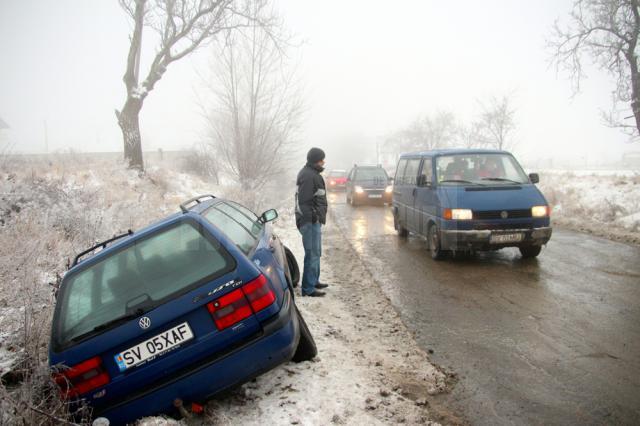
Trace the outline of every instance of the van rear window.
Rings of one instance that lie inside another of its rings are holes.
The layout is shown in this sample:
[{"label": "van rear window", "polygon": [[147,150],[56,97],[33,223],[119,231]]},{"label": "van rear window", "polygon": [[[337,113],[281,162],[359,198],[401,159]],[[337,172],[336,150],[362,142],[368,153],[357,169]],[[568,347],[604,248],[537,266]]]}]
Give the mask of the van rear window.
[{"label": "van rear window", "polygon": [[72,342],[96,331],[126,315],[144,312],[200,284],[229,272],[235,268],[235,260],[198,222],[184,221],[139,240],[95,264],[66,278],[61,288],[53,333],[58,347],[67,346]]}]

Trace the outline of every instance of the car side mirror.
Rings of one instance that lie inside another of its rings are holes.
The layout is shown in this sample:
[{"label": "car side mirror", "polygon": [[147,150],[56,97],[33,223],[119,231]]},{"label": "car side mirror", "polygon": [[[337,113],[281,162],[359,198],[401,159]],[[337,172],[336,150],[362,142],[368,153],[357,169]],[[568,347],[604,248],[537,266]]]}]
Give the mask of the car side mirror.
[{"label": "car side mirror", "polygon": [[540,179],[538,174],[536,173],[531,173],[530,175],[529,173],[529,178],[531,182],[531,183],[535,184],[539,183]]},{"label": "car side mirror", "polygon": [[275,209],[271,209],[266,211],[260,216],[260,222],[265,223],[270,222],[274,220],[278,217],[278,213]]}]

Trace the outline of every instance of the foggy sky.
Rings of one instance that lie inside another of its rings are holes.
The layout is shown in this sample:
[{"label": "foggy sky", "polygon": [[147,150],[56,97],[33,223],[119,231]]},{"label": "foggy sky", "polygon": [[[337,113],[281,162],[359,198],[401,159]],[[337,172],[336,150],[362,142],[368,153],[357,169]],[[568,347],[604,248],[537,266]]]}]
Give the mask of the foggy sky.
[{"label": "foggy sky", "polygon": [[[582,92],[572,99],[568,77],[549,66],[550,53],[544,46],[555,18],[567,16],[572,0],[432,1],[322,1],[282,0],[276,2],[288,26],[303,42],[299,72],[306,88],[307,112],[301,139],[301,151],[312,145],[327,148],[329,165],[340,155],[340,146],[345,143],[375,146],[375,140],[407,124],[419,115],[444,110],[453,112],[460,120],[469,121],[477,111],[477,102],[490,96],[514,93],[518,128],[516,153],[526,160],[538,158],[572,159],[572,163],[617,160],[623,151],[640,150],[640,144],[630,145],[626,136],[601,124],[600,110],[611,108],[612,79],[588,67],[589,79],[583,82]],[[122,143],[114,112],[125,100],[124,73],[130,26],[117,1],[57,0],[0,0],[0,115],[11,127],[9,134],[17,152],[45,152],[44,122],[48,132],[48,151],[70,148],[81,151],[120,151]],[[143,150],[187,148],[202,138],[204,126],[196,100],[202,92],[199,74],[206,74],[210,50],[205,47],[192,57],[173,64],[146,101],[141,116]]]}]

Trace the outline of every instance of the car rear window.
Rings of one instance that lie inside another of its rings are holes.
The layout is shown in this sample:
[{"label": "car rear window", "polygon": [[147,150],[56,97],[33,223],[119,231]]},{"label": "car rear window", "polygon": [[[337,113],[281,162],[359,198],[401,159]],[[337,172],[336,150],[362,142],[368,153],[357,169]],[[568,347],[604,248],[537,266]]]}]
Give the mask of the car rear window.
[{"label": "car rear window", "polygon": [[357,181],[387,181],[388,177],[386,172],[383,168],[377,167],[373,167],[369,168],[359,168],[356,170],[355,179]]},{"label": "car rear window", "polygon": [[343,178],[347,176],[347,172],[345,171],[334,171],[336,170],[329,172],[329,177],[334,178]]},{"label": "car rear window", "polygon": [[184,221],[139,240],[91,266],[66,278],[60,291],[54,339],[59,347],[66,346],[80,337],[92,333],[94,329],[140,309],[146,311],[207,281],[223,275],[235,269],[235,261],[218,241],[194,221]]}]

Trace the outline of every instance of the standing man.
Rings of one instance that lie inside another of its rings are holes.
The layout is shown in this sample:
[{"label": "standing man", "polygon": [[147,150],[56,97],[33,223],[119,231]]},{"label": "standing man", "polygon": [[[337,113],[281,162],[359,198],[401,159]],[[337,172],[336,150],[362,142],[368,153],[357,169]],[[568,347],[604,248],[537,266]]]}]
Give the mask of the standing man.
[{"label": "standing man", "polygon": [[325,154],[323,150],[314,147],[307,153],[307,163],[300,171],[297,177],[296,208],[296,224],[302,236],[303,244],[305,252],[302,282],[302,296],[321,297],[326,294],[318,289],[329,287],[319,282],[321,249],[321,227],[326,223],[327,203],[325,183],[320,174],[323,170]]}]

